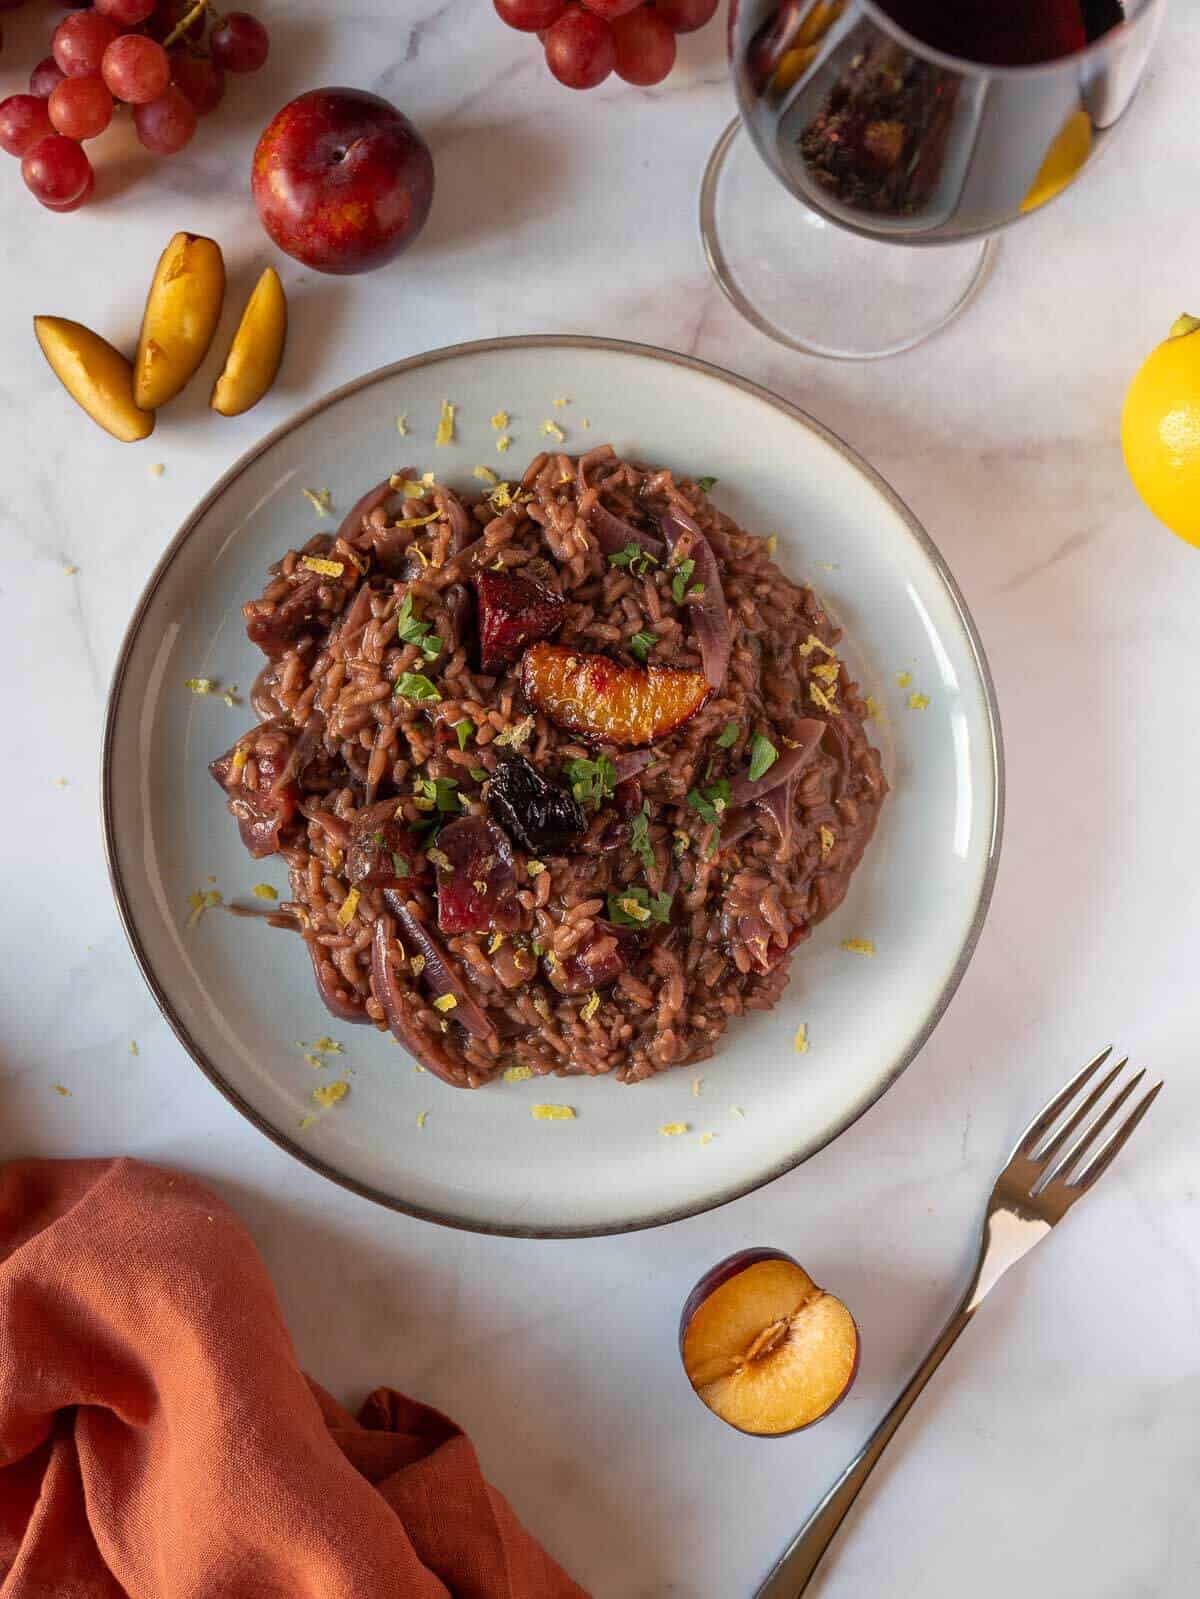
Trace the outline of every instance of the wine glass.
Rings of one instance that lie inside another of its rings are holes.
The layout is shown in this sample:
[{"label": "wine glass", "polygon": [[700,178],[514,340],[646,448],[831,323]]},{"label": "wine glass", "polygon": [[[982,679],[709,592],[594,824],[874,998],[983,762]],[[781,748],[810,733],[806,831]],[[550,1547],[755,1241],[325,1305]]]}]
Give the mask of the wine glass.
[{"label": "wine glass", "polygon": [[943,327],[968,304],[986,278],[998,230],[1036,211],[1066,189],[1101,151],[1136,94],[1167,0],[730,0],[729,51],[741,115],[725,130],[708,164],[701,195],[701,231],[710,266],[725,294],[762,331],[793,348],[838,359],[868,360],[910,348]]}]

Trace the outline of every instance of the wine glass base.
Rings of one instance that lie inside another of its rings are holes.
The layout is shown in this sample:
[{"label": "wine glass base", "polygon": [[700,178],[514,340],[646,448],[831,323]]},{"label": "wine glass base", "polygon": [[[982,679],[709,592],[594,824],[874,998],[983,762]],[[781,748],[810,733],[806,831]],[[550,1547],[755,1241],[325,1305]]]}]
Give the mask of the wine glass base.
[{"label": "wine glass base", "polygon": [[987,277],[997,247],[994,239],[917,248],[869,240],[828,222],[788,192],[735,121],[725,130],[709,161],[702,186],[700,216],[702,240],[711,270],[728,299],[755,326],[785,346],[832,359],[862,361],[893,355],[914,347],[946,326],[970,303]]}]

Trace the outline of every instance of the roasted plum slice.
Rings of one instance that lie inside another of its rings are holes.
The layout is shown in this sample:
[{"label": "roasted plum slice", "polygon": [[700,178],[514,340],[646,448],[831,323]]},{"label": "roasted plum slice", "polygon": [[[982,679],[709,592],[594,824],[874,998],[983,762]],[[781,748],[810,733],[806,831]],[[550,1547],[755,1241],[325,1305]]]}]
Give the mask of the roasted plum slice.
[{"label": "roasted plum slice", "polygon": [[227,794],[229,811],[236,818],[243,844],[253,858],[262,858],[278,852],[282,833],[291,825],[297,814],[299,796],[294,777],[294,754],[302,736],[295,728],[278,720],[261,724],[242,737],[227,753],[210,763],[209,772]]},{"label": "roasted plum slice", "polygon": [[478,624],[482,671],[490,673],[498,672],[518,659],[526,646],[551,637],[561,624],[565,610],[565,602],[558,594],[521,576],[505,572],[484,571],[476,575],[474,580],[478,601]]},{"label": "roasted plum slice", "polygon": [[522,668],[522,687],[528,702],[562,728],[625,747],[649,744],[673,732],[698,711],[712,691],[704,673],[652,666],[642,667],[621,664],[604,655],[584,653],[561,645],[538,643],[525,652]]},{"label": "roasted plum slice", "polygon": [[511,844],[505,833],[490,820],[474,815],[455,819],[440,831],[434,856],[437,863],[438,924],[441,931],[450,935],[492,929],[511,932],[519,923],[520,907],[516,898],[517,880]]},{"label": "roasted plum slice", "polygon": [[512,755],[501,761],[491,779],[487,794],[487,804],[496,820],[517,843],[534,854],[560,852],[587,831],[587,819],[581,807],[570,793],[547,780],[530,762],[520,755]]},{"label": "roasted plum slice", "polygon": [[396,817],[396,801],[390,800],[360,811],[354,819],[346,860],[346,871],[349,881],[356,886],[364,884],[379,885],[400,880],[419,880],[428,873],[429,865],[419,840],[409,828]]}]

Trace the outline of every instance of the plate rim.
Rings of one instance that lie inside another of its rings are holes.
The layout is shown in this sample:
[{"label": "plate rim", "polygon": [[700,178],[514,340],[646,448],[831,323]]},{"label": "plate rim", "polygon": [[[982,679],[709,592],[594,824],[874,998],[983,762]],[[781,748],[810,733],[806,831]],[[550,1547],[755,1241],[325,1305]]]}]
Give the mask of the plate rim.
[{"label": "plate rim", "polygon": [[[644,343],[595,335],[541,333],[466,341],[438,347],[380,366],[322,395],[281,422],[237,458],[186,516],[147,578],[120,641],[106,699],[100,773],[102,836],[105,862],[120,922],[140,973],[158,1009],[193,1062],[230,1105],[274,1145],[322,1177],[389,1210],[459,1231],[525,1239],[568,1239],[622,1235],[665,1225],[710,1212],[769,1185],[827,1147],[875,1105],[919,1055],[950,1005],[974,954],[991,904],[1001,854],[1006,806],[1006,771],[999,706],[992,674],[979,630],[953,573],[923,524],[881,474],[845,440],[800,407],[758,383],[696,356]],[[748,1182],[740,1182],[703,1200],[663,1209],[621,1223],[539,1226],[470,1220],[398,1198],[346,1174],[265,1120],[209,1058],[179,1017],[142,941],[118,858],[113,759],[119,706],[133,651],[151,603],[180,551],[212,508],[239,477],[289,434],[350,396],[410,371],[466,356],[538,348],[603,350],[683,367],[761,400],[832,447],[885,501],[906,526],[941,581],[963,629],[984,694],[992,778],[992,817],[984,872],[972,919],[958,956],[921,1026],[878,1084],[819,1142],[774,1164]]]}]

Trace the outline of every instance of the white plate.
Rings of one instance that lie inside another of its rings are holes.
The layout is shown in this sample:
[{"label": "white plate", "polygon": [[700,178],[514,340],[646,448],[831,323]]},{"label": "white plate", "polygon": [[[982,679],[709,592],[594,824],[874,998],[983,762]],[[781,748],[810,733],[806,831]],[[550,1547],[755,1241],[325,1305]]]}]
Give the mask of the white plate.
[{"label": "white plate", "polygon": [[[139,602],[118,660],[107,717],[103,782],[106,849],[120,913],[145,978],[180,1040],[210,1078],[263,1131],[314,1169],[384,1204],[455,1226],[520,1235],[585,1235],[651,1226],[717,1205],[781,1174],[836,1136],[892,1083],[928,1037],[962,976],[986,912],[997,863],[1002,811],[1002,759],[996,705],[981,646],[956,585],[926,534],[876,474],[818,423],[754,385],[688,358],[624,342],[534,336],[441,349],[379,371],[320,401],[261,443],[220,481],[175,537]],[[214,910],[188,930],[187,894],[215,882],[228,901],[265,879],[286,888],[279,862],[249,860],[206,768],[251,721],[251,712],[190,694],[184,680],[203,675],[248,688],[262,660],[244,636],[239,605],[261,589],[265,566],[320,525],[300,488],[331,489],[338,512],[393,468],[413,464],[467,487],[476,463],[518,474],[542,442],[545,419],[562,424],[570,451],[608,440],[623,454],[720,479],[716,501],[750,530],[778,533],[781,564],[816,587],[850,634],[849,660],[886,713],[876,727],[893,793],[846,902],[796,955],[786,996],[775,1011],[734,1020],[713,1060],[628,1087],[610,1079],[546,1079],[459,1092],[422,1073],[384,1034],[336,1024],[316,997],[308,955],[294,936]],[[349,1096],[303,1131],[317,1076],[296,1045],[328,1033],[346,1045],[331,1069],[351,1071]],[[458,405],[457,443],[435,449],[433,435],[443,399]],[[529,1107],[545,1100],[574,1106],[575,1121],[533,1121]],[[509,412],[512,453],[498,456],[491,416]],[[843,951],[845,938],[873,940],[875,957]],[[804,1021],[812,1047],[797,1056],[792,1040]],[[928,695],[928,709],[909,710],[909,691]],[[687,1122],[686,1135],[662,1136],[661,1125]],[[397,414],[407,413],[410,438],[397,437]]]}]

